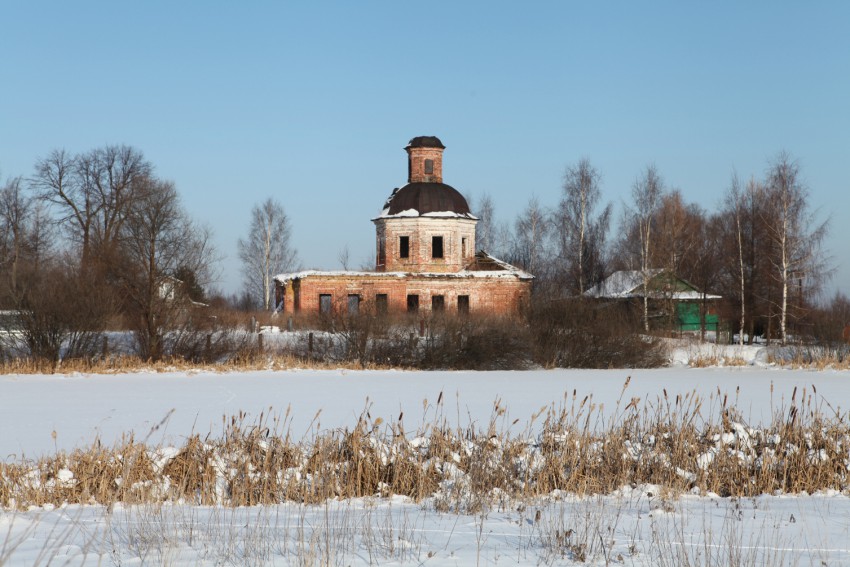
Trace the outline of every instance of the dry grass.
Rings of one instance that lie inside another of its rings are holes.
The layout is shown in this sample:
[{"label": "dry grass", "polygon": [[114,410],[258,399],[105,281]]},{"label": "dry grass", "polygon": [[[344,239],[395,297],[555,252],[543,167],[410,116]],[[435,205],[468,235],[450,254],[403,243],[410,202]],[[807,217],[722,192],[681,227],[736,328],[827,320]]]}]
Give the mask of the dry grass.
[{"label": "dry grass", "polygon": [[130,372],[153,372],[198,371],[224,372],[237,371],[303,369],[386,369],[399,367],[372,363],[364,364],[358,361],[332,361],[285,354],[244,353],[230,359],[212,363],[194,362],[178,357],[157,361],[144,360],[136,356],[118,356],[107,359],[71,359],[62,361],[56,366],[49,362],[27,358],[14,358],[0,362],[0,374],[38,374],[71,373],[110,374]]},{"label": "dry grass", "polygon": [[749,366],[750,363],[745,359],[739,356],[729,356],[718,353],[707,353],[705,354],[699,354],[689,358],[688,365],[694,368],[721,367],[738,367]]},{"label": "dry grass", "polygon": [[843,344],[837,346],[807,345],[791,345],[771,350],[768,359],[771,363],[797,368],[824,370],[830,369],[837,370],[850,370],[850,346]]},{"label": "dry grass", "polygon": [[506,408],[497,399],[490,421],[483,426],[451,427],[443,416],[442,396],[426,410],[435,417],[408,434],[401,416],[388,423],[365,412],[351,430],[314,431],[298,441],[290,438],[288,417],[261,417],[251,424],[245,414],[225,419],[221,438],[190,436],[179,448],[150,447],[130,437],[113,447],[93,446],[32,461],[0,464],[0,505],[21,507],[61,503],[176,502],[238,506],[291,502],[317,503],[336,498],[406,495],[417,501],[432,497],[436,509],[473,513],[497,501],[535,498],[558,491],[582,495],[611,493],[627,485],[654,484],[673,495],[691,491],[741,497],[763,494],[812,492],[829,489],[843,491],[849,488],[846,455],[850,431],[845,415],[814,403],[816,392],[795,394],[787,407],[777,408],[769,425],[755,428],[748,426],[736,406],[719,393],[705,400],[694,394],[668,398],[666,392],[651,402],[626,397],[627,381],[619,404],[608,413],[589,397],[566,396],[560,404],[543,408],[519,431],[517,421],[508,422]]},{"label": "dry grass", "polygon": [[699,343],[691,341],[685,346],[688,356],[688,366],[695,368],[718,367],[736,367],[747,366],[750,364],[746,359],[742,357],[736,346],[732,345],[710,345],[706,343]]}]

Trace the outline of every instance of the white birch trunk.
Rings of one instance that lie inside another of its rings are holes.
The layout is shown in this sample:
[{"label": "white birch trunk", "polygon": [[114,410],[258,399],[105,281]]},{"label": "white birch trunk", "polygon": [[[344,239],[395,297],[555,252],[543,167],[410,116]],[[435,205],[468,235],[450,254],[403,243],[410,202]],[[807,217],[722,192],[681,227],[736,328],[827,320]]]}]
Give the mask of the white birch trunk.
[{"label": "white birch trunk", "polygon": [[743,245],[742,241],[743,237],[742,232],[740,214],[740,209],[736,206],[736,217],[739,260],[741,303],[740,322],[739,341],[739,345],[743,347],[744,341],[745,315],[745,269],[743,253]]}]

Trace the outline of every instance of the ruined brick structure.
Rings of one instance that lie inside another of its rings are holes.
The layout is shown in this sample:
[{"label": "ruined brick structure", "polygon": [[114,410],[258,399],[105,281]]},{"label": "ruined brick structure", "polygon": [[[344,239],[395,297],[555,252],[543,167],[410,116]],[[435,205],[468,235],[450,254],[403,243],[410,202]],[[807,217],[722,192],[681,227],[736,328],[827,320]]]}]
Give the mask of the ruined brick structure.
[{"label": "ruined brick structure", "polygon": [[379,216],[372,220],[376,227],[376,267],[374,272],[330,271],[306,271],[275,276],[277,310],[287,313],[355,313],[367,306],[379,313],[439,313],[516,314],[528,299],[533,276],[482,251],[475,252],[475,227],[478,219],[472,214],[464,197],[452,187],[442,182],[442,155],[445,147],[437,137],[421,136],[412,139],[405,149],[408,155],[408,183],[391,194]]}]

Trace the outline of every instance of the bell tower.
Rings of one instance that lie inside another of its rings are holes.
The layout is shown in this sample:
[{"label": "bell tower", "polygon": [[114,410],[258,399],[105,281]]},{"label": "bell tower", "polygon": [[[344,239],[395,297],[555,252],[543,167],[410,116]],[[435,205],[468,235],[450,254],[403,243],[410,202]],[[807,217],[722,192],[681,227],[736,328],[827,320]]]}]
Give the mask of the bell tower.
[{"label": "bell tower", "polygon": [[475,226],[478,220],[470,211],[467,201],[460,192],[443,182],[442,159],[445,147],[436,136],[420,136],[412,139],[404,149],[408,155],[408,183],[391,194],[379,216],[372,219],[376,226],[376,272],[395,271],[413,273],[448,273],[461,271],[475,256]]}]

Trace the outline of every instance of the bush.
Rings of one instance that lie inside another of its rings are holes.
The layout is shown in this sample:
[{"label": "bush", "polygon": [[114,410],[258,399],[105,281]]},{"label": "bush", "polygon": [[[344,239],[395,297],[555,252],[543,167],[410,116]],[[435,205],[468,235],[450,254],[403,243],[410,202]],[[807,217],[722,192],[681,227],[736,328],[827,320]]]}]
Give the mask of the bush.
[{"label": "bush", "polygon": [[103,331],[113,311],[114,302],[106,286],[101,285],[99,280],[82,273],[79,269],[61,265],[47,270],[39,277],[33,279],[15,299],[17,314],[15,323],[18,329],[13,333],[6,333],[7,351],[14,351],[35,361],[55,367],[61,359],[91,359],[99,353]]},{"label": "bush", "polygon": [[641,334],[639,322],[624,304],[612,303],[599,303],[575,299],[555,301],[536,301],[531,307],[529,318],[535,361],[545,367],[580,368],[649,368],[663,366],[667,360],[667,354],[662,342],[658,338]]},{"label": "bush", "polygon": [[425,369],[503,370],[518,370],[530,368],[534,364],[531,357],[532,347],[528,331],[523,321],[506,318],[439,317],[432,320],[420,351],[417,367]]}]

